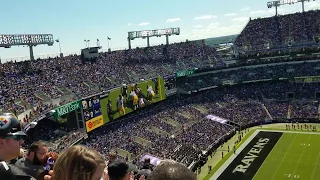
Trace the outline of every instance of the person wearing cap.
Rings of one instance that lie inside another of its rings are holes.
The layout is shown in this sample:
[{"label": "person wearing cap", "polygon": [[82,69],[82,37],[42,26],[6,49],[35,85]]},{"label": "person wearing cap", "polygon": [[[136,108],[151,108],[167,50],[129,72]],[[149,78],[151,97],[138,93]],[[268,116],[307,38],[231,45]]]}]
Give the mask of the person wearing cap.
[{"label": "person wearing cap", "polygon": [[21,147],[24,142],[23,138],[27,137],[25,133],[21,131],[21,125],[19,121],[15,115],[11,113],[0,113],[0,175],[1,179],[9,180],[13,180],[17,179],[22,180],[31,180],[35,179],[31,177],[27,175],[24,171],[15,166],[11,164],[8,164],[7,162],[19,156]]}]

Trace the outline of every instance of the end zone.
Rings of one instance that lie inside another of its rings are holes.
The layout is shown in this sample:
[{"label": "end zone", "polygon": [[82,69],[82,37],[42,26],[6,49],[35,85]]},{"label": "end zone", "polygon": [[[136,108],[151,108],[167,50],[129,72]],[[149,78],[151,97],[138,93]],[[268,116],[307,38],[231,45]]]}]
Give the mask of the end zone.
[{"label": "end zone", "polygon": [[216,180],[214,179],[223,180],[229,180],[227,179],[234,180],[232,179],[247,180],[252,179],[268,155],[281,137],[284,132],[266,132],[257,130],[238,148],[236,154],[232,155],[218,170],[209,180]]}]

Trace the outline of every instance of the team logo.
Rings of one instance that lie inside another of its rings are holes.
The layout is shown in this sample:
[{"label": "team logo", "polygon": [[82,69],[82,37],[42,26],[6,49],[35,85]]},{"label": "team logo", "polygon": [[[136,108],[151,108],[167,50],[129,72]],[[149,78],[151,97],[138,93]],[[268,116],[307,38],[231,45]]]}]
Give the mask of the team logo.
[{"label": "team logo", "polygon": [[5,119],[7,118],[1,117],[0,118],[0,129],[5,129],[9,126],[10,122],[10,120]]},{"label": "team logo", "polygon": [[82,101],[82,103],[83,109],[87,109],[87,101],[83,100],[85,101]]}]

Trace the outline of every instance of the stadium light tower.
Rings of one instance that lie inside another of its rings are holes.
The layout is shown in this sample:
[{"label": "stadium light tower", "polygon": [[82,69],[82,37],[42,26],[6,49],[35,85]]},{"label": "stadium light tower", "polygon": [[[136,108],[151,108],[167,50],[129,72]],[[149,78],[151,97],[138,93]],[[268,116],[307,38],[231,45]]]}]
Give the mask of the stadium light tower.
[{"label": "stadium light tower", "polygon": [[[275,7],[276,13],[276,17],[278,14],[278,7],[280,7],[280,6],[289,4],[289,5],[298,3],[302,3],[302,12],[304,12],[304,3],[306,2],[310,2],[310,0],[279,0],[275,1],[271,1],[267,2],[267,7],[270,8]],[[316,0],[312,0],[314,1]]]},{"label": "stadium light tower", "polygon": [[167,29],[149,30],[138,31],[134,31],[128,32],[128,45],[130,50],[131,48],[131,40],[133,40],[137,38],[147,38],[147,47],[151,46],[150,45],[149,37],[157,37],[166,36],[166,43],[168,46],[169,42],[169,36],[174,35],[179,35],[180,33],[180,28],[167,28]]},{"label": "stadium light tower", "polygon": [[47,44],[48,46],[52,46],[54,43],[53,35],[51,34],[15,34],[13,35],[0,35],[0,47],[9,48],[11,48],[11,46],[15,46],[24,45],[29,46],[30,56],[30,60],[34,60],[33,47],[39,45],[43,44]]}]

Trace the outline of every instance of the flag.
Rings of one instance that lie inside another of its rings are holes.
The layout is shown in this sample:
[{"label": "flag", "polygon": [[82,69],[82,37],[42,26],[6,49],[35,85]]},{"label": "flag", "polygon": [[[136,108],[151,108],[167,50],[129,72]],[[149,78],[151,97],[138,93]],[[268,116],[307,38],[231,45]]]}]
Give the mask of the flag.
[{"label": "flag", "polygon": [[60,39],[58,39],[54,41],[56,41],[58,44],[59,40]]},{"label": "flag", "polygon": [[107,36],[108,40],[111,40],[111,38]]}]

